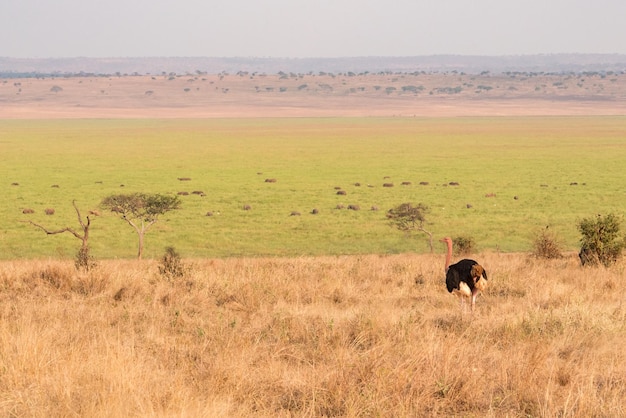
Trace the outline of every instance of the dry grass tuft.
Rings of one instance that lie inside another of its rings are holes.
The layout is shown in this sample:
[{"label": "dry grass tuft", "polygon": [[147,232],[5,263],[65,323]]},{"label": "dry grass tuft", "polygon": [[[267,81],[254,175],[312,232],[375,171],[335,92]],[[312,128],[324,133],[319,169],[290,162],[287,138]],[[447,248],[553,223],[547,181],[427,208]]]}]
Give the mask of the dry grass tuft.
[{"label": "dry grass tuft", "polygon": [[457,300],[444,289],[442,256],[417,255],[194,260],[176,281],[161,276],[158,261],[105,261],[89,272],[76,272],[71,262],[48,260],[1,262],[0,273],[0,416],[254,416],[258,417],[319,416],[510,416],[625,416],[626,374],[624,293],[617,291],[625,266],[622,262],[610,268],[580,268],[574,254],[553,261],[520,254],[475,254],[489,272],[489,288],[478,300],[475,314],[461,314]]}]

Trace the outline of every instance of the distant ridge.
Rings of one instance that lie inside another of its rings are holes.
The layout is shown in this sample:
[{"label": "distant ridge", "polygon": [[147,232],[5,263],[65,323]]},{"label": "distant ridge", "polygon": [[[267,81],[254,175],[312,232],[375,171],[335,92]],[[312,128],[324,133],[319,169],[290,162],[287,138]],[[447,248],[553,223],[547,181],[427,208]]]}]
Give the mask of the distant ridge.
[{"label": "distant ridge", "polygon": [[353,72],[357,73],[370,72],[445,72],[458,71],[472,74],[487,71],[496,73],[509,72],[549,72],[553,73],[574,72],[626,72],[626,54],[548,54],[542,55],[482,56],[442,55],[405,57],[356,57],[334,58],[274,58],[252,57],[196,57],[90,58],[83,57],[69,58],[20,58],[0,57],[0,77],[65,74],[114,75],[178,73],[205,73],[209,74],[245,72],[274,73],[282,72],[309,73],[327,72],[332,73]]}]

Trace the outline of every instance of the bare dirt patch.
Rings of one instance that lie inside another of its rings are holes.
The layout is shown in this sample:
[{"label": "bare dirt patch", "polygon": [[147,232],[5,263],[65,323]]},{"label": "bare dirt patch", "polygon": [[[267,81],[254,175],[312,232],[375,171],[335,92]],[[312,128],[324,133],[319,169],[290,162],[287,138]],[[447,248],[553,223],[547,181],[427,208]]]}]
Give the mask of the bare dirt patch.
[{"label": "bare dirt patch", "polygon": [[195,75],[57,77],[10,79],[0,80],[0,118],[194,118],[235,117],[413,117],[552,115],[626,115],[626,74],[604,75],[599,74],[573,75],[483,74],[479,75],[454,73],[438,74],[413,73],[409,74],[276,74],[270,75],[240,72],[236,74]]}]

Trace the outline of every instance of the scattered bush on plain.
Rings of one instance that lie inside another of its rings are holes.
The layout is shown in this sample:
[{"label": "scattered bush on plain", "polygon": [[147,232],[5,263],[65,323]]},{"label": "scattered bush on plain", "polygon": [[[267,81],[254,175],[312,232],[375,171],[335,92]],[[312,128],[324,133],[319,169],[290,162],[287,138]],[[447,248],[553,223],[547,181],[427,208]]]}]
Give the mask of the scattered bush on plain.
[{"label": "scattered bush on plain", "polygon": [[91,270],[97,266],[97,262],[93,256],[91,256],[89,246],[81,246],[77,253],[75,257],[75,266],[77,270],[82,270],[87,271]]},{"label": "scattered bush on plain", "polygon": [[578,230],[582,234],[581,241],[581,249],[579,255],[582,265],[594,265],[601,264],[607,267],[615,263],[621,255],[622,251],[626,245],[625,238],[620,236],[621,220],[617,215],[611,213],[606,215],[599,214],[595,217],[584,218],[578,224]]},{"label": "scattered bush on plain", "polygon": [[184,276],[186,269],[178,252],[176,252],[175,248],[170,246],[166,248],[165,253],[161,259],[161,263],[159,266],[159,273],[164,277],[168,279],[175,279]]},{"label": "scattered bush on plain", "polygon": [[548,259],[558,259],[563,257],[560,241],[554,231],[550,230],[548,225],[537,232],[534,237],[532,243],[532,254],[534,257]]},{"label": "scattered bush on plain", "polygon": [[454,253],[459,256],[466,255],[476,252],[476,245],[475,241],[472,237],[468,236],[457,236],[452,239],[454,244]]}]

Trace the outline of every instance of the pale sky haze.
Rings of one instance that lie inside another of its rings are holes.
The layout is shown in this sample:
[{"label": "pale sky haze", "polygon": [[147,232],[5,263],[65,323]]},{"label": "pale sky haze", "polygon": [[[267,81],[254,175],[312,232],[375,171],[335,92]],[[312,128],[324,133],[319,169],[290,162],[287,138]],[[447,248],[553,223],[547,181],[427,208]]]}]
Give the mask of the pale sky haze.
[{"label": "pale sky haze", "polygon": [[626,53],[626,0],[472,0],[175,0],[3,0],[0,9],[0,56],[22,58],[76,57],[319,57],[408,56],[449,54],[470,55],[512,55],[574,53]]}]

